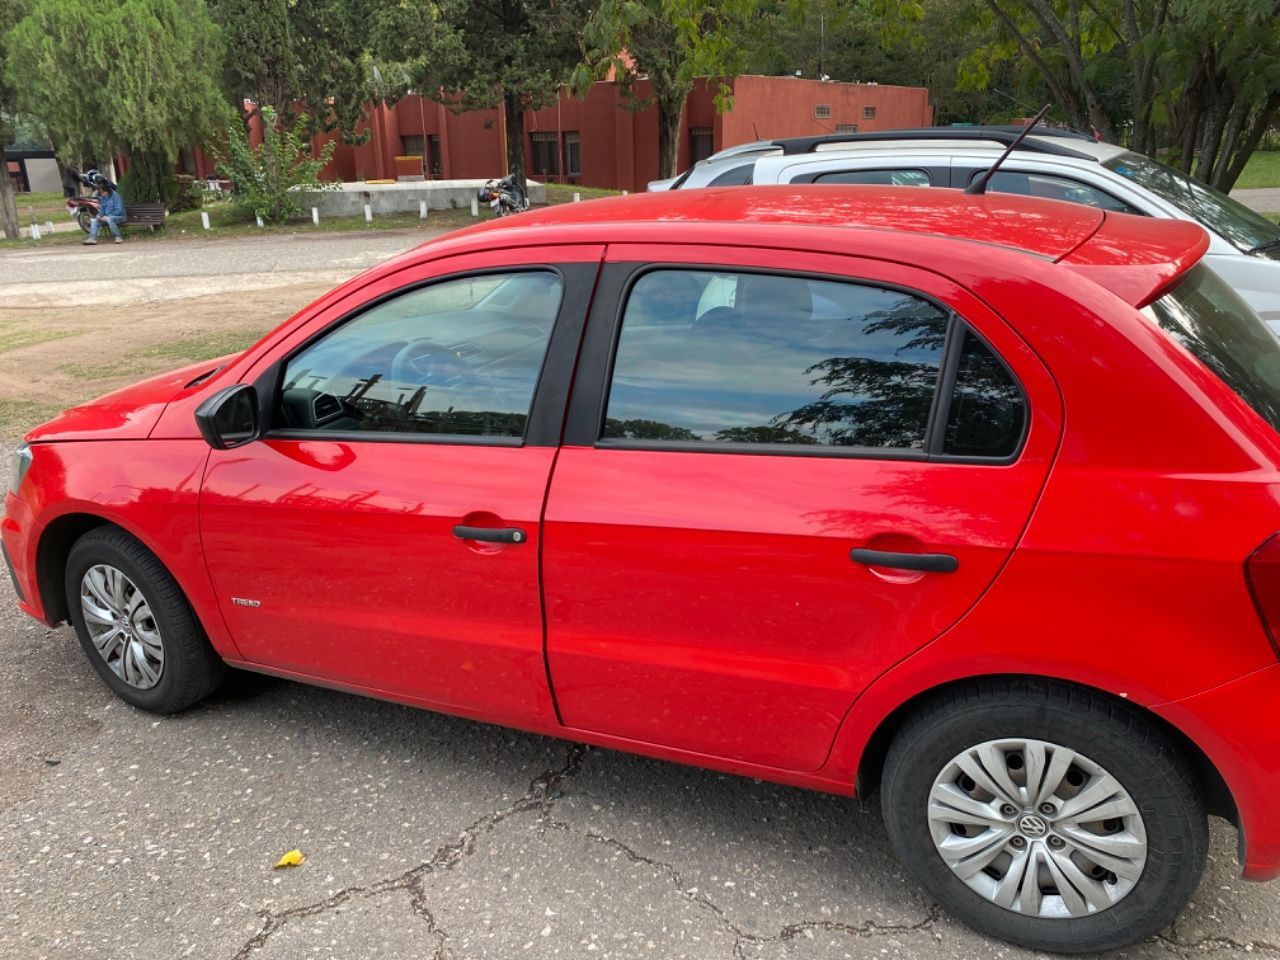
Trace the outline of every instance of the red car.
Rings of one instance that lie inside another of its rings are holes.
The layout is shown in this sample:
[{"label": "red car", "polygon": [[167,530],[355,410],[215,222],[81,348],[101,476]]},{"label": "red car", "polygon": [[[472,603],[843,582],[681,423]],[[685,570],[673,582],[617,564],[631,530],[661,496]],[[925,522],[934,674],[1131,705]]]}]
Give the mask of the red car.
[{"label": "red car", "polygon": [[1260,881],[1280,874],[1280,341],[1202,264],[1207,237],[1199,227],[1011,196],[851,187],[772,187],[640,196],[564,207],[446,236],[341,285],[239,355],[156,378],[71,411],[32,432],[17,453],[2,539],[22,609],[45,623],[72,622],[93,667],[122,699],[147,711],[176,711],[209,694],[228,664],[563,737],[841,794],[880,790],[888,834],[903,859],[944,908],[985,932],[1038,949],[1083,953],[1133,943],[1173,921],[1196,887],[1206,855],[1208,812],[1237,824],[1244,876]]}]

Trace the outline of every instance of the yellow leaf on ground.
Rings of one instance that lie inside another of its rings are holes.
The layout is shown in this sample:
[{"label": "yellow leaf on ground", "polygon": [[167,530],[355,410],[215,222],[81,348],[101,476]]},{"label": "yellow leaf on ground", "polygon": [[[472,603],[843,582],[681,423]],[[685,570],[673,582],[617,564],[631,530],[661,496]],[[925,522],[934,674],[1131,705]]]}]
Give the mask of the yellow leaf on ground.
[{"label": "yellow leaf on ground", "polygon": [[274,869],[282,869],[295,867],[301,865],[306,859],[305,855],[298,849],[294,849],[283,855],[275,865]]}]

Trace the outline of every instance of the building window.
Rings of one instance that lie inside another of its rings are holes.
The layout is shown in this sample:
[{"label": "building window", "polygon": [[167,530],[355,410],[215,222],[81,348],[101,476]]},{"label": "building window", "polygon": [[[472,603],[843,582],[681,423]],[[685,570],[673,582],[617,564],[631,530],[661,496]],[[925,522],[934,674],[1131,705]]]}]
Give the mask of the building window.
[{"label": "building window", "polygon": [[427,147],[428,151],[427,158],[430,174],[437,177],[442,175],[442,162],[441,141],[439,135],[427,135]]},{"label": "building window", "polygon": [[403,135],[400,137],[402,150],[401,155],[423,157],[424,139],[422,135]]},{"label": "building window", "polygon": [[567,177],[574,178],[581,176],[580,148],[580,135],[576,130],[563,133],[564,170]]},{"label": "building window", "polygon": [[690,143],[691,163],[696,163],[710,157],[713,152],[713,132],[711,128],[690,128],[689,133]]},{"label": "building window", "polygon": [[876,119],[876,106],[867,106],[863,108],[863,119]]},{"label": "building window", "polygon": [[532,148],[531,167],[532,173],[536,176],[559,176],[558,139],[555,132],[533,132],[531,136]]},{"label": "building window", "polygon": [[815,119],[831,119],[831,108],[830,104],[816,104],[814,110],[814,115]]},{"label": "building window", "polygon": [[859,127],[857,123],[847,123],[845,124],[837,124],[835,128],[835,134],[857,134]]}]

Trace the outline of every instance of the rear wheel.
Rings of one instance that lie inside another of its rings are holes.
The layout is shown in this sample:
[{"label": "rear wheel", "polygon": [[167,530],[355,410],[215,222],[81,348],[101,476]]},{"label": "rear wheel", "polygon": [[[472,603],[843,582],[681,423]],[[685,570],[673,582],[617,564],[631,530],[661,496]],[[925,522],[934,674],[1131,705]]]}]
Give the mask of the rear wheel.
[{"label": "rear wheel", "polygon": [[165,567],[144,545],[121,529],[104,525],[88,532],[71,548],[66,567],[66,594],[71,620],[91,665],[120,698],[139,708],[160,713],[173,713],[195,703],[214,691],[224,672],[224,665],[204,635],[184,595]]},{"label": "rear wheel", "polygon": [[79,226],[87,235],[90,231],[94,217],[93,212],[86,208],[80,208],[76,215],[76,219]]},{"label": "rear wheel", "polygon": [[909,720],[891,744],[882,782],[886,828],[900,857],[944,908],[980,931],[1035,949],[1067,953],[1097,952],[1130,945],[1155,933],[1173,921],[1191,897],[1202,873],[1208,843],[1205,809],[1189,769],[1174,744],[1149,718],[1095,693],[1031,681],[1011,682],[982,689],[942,694]]}]

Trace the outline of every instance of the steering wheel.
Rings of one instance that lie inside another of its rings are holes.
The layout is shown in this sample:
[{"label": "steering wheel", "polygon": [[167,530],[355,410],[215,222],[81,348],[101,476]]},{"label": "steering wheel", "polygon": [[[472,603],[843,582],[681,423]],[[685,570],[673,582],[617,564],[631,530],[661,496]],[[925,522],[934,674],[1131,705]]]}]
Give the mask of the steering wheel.
[{"label": "steering wheel", "polygon": [[393,383],[422,385],[437,390],[460,389],[472,393],[473,397],[486,396],[500,406],[500,400],[497,390],[487,378],[474,371],[467,362],[452,351],[428,338],[413,340],[398,351],[390,366],[390,379]]}]

